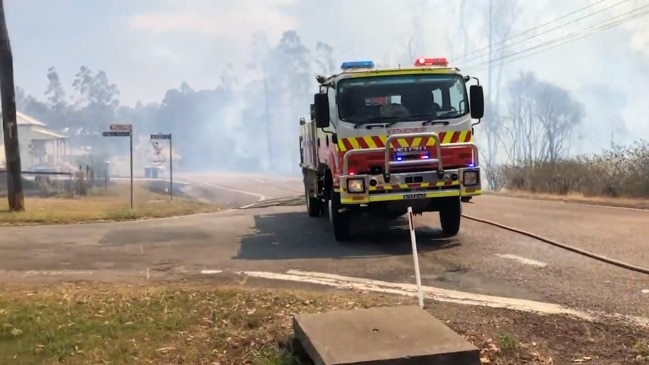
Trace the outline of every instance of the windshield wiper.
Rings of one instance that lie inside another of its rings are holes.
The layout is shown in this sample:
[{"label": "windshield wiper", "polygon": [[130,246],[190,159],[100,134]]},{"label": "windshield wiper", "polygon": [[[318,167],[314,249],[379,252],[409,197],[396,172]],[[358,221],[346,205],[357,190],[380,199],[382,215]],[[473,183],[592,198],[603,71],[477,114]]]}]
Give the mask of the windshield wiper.
[{"label": "windshield wiper", "polygon": [[450,123],[447,121],[438,121],[436,116],[432,116],[429,114],[417,114],[404,118],[400,119],[399,121],[415,121],[425,119],[421,126],[425,126],[431,124],[440,124],[447,125]]},{"label": "windshield wiper", "polygon": [[417,117],[422,118],[424,117],[428,119],[422,123],[422,126],[425,126],[433,124],[449,125],[450,123],[449,121],[445,120],[438,120],[441,119],[447,118],[451,118],[455,117],[460,114],[459,112],[455,111],[447,111],[431,118],[431,116],[426,114],[427,115],[416,115],[411,117],[411,118],[415,118]]},{"label": "windshield wiper", "polygon": [[355,129],[359,128],[365,125],[369,129],[376,126],[381,126],[386,128],[400,121],[400,119],[396,117],[374,117],[359,123],[356,123],[354,126]]},{"label": "windshield wiper", "polygon": [[450,124],[450,122],[448,121],[442,121],[434,119],[430,119],[430,120],[425,121],[422,123],[422,127],[423,126],[438,124],[445,125],[445,126]]},{"label": "windshield wiper", "polygon": [[450,110],[452,111],[447,111],[443,112],[436,117],[441,118],[445,118],[443,117],[450,118],[456,117],[461,114],[457,111],[456,111]]}]

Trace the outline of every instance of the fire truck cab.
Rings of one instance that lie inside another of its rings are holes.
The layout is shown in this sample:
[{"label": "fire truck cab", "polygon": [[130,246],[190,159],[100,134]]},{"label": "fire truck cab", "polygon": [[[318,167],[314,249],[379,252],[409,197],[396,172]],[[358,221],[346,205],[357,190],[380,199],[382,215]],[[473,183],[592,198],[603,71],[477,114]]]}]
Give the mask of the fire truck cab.
[{"label": "fire truck cab", "polygon": [[373,217],[394,218],[404,215],[411,206],[415,214],[426,212],[439,212],[443,233],[453,236],[459,232],[461,217],[461,202],[481,194],[481,180],[477,145],[473,143],[473,128],[484,115],[484,96],[479,81],[467,89],[467,83],[473,78],[461,74],[459,69],[450,67],[445,58],[420,58],[415,61],[414,67],[377,69],[372,61],[343,62],[340,73],[330,76],[316,76],[320,91],[314,95],[310,120],[300,119],[300,153],[308,215],[315,217],[328,215],[337,241],[346,241],[352,237],[352,217],[362,214]]}]

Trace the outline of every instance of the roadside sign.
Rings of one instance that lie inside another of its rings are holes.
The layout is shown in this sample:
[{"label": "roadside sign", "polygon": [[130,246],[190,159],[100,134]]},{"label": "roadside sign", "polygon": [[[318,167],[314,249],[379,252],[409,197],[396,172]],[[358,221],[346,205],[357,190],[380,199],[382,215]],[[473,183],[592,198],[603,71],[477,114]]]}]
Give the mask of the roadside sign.
[{"label": "roadside sign", "polygon": [[134,199],[133,178],[133,145],[132,124],[110,124],[110,131],[104,131],[102,134],[103,137],[130,137],[129,139],[130,143],[129,147],[130,155],[130,206],[133,210]]},{"label": "roadside sign", "polygon": [[129,131],[106,131],[102,133],[102,136],[107,137],[126,137],[130,136],[131,132]]},{"label": "roadside sign", "polygon": [[111,124],[110,126],[110,130],[113,131],[132,131],[132,124]]},{"label": "roadside sign", "polygon": [[[173,151],[172,134],[170,133],[167,134],[160,133],[156,134],[151,134],[150,137],[151,140],[169,140],[169,178],[170,176],[169,183],[169,189],[170,199],[173,199]],[[156,143],[154,147],[158,144]]]}]

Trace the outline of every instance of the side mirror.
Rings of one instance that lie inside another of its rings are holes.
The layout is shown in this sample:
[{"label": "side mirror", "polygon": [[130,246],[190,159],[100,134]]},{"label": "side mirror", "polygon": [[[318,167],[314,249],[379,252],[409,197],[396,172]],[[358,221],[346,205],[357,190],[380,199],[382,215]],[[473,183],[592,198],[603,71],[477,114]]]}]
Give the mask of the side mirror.
[{"label": "side mirror", "polygon": [[299,123],[300,125],[304,125],[305,123],[305,118],[300,118]]},{"label": "side mirror", "polygon": [[471,85],[469,91],[471,115],[472,119],[481,119],[484,115],[484,96],[483,89],[481,85]]},{"label": "side mirror", "polygon": [[329,102],[327,93],[318,93],[314,95],[314,108],[316,127],[319,128],[325,128],[329,126],[330,122]]}]

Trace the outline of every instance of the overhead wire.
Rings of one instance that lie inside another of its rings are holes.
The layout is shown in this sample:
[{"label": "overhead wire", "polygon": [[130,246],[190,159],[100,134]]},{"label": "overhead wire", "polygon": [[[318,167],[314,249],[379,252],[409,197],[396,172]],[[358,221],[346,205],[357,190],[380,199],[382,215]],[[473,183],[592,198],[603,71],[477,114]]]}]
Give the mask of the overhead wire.
[{"label": "overhead wire", "polygon": [[[487,68],[490,63],[496,63],[499,65],[503,65],[535,55],[546,51],[584,38],[597,33],[628,22],[649,14],[649,9],[638,13],[638,11],[649,8],[649,4],[641,6],[619,15],[612,17],[607,20],[591,26],[545,42],[488,61],[480,62],[462,68],[474,71],[483,71],[485,68],[474,70],[474,68],[487,65]],[[541,48],[543,48],[535,52],[528,52]],[[513,59],[510,57],[521,55]],[[498,61],[508,60],[505,62],[498,62]]]},{"label": "overhead wire", "polygon": [[[595,11],[573,20],[568,23],[562,24],[525,38],[512,43],[504,44],[521,35],[531,32],[544,26],[565,18],[598,4],[607,0],[600,0],[599,2],[572,12],[554,20],[535,27],[513,36],[491,45],[492,48],[494,45],[505,44],[505,45],[491,52],[501,51],[512,46],[517,45],[553,31],[564,28],[576,22],[589,18],[598,14],[612,9],[616,7],[632,1],[633,0],[623,0],[614,4]],[[470,52],[466,55],[461,57],[457,60],[452,61],[455,63],[461,62],[462,63],[467,63],[489,55],[489,52],[483,53],[484,50],[489,50],[490,46],[487,46],[477,51]],[[482,52],[479,55],[467,58],[468,54]]]},{"label": "overhead wire", "polygon": [[460,61],[473,54],[487,50],[491,47],[498,45],[503,44],[510,40],[518,37],[532,32],[545,26],[556,22],[593,7],[609,0],[600,0],[600,1],[571,12],[560,17],[526,30],[520,33],[518,33],[505,39],[488,45],[482,48],[469,52],[455,60],[452,61],[455,62]]}]

